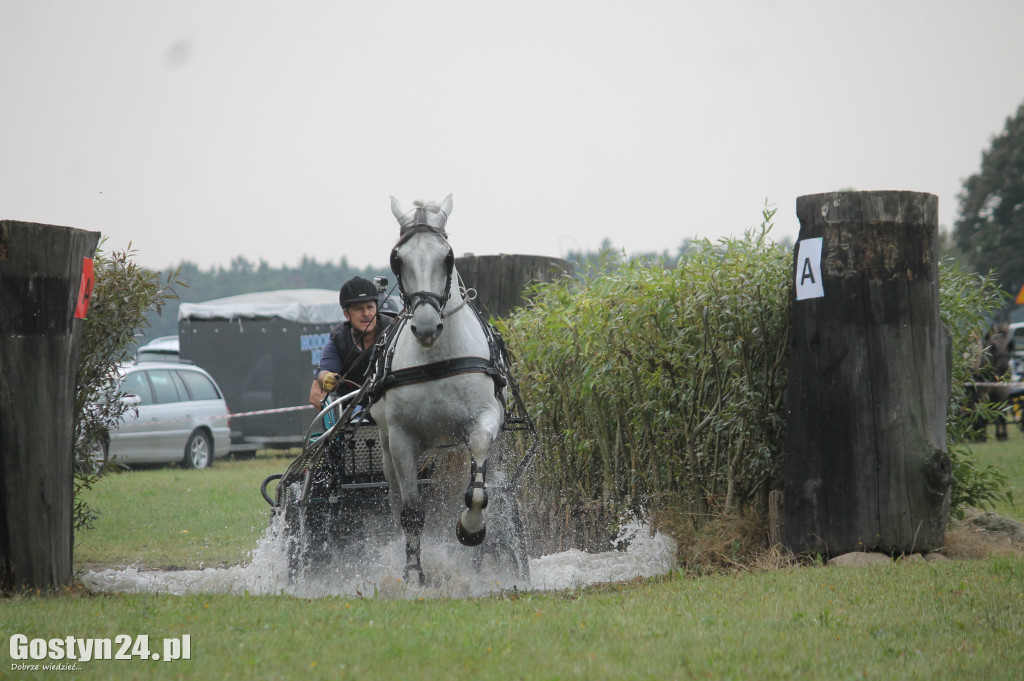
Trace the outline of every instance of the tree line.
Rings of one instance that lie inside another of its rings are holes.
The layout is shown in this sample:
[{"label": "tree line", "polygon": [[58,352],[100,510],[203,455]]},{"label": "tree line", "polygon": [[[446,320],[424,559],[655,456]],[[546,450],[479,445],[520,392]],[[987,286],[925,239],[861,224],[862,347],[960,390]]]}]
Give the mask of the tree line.
[{"label": "tree line", "polygon": [[[310,256],[304,256],[296,266],[271,267],[264,259],[257,264],[242,256],[236,256],[227,267],[220,265],[204,270],[191,261],[184,261],[173,271],[156,273],[157,277],[169,278],[177,282],[172,293],[176,298],[166,299],[160,311],[147,312],[148,326],[141,329],[137,337],[139,346],[160,336],[176,335],[178,310],[181,302],[204,302],[235,295],[264,291],[305,288],[339,289],[342,283],[354,276],[360,276],[371,280],[376,276],[385,276],[394,285],[394,276],[388,269],[371,266],[355,267],[344,257],[338,262],[321,262]],[[696,243],[686,238],[673,254],[666,249],[660,253],[650,252],[633,254],[630,259],[662,263],[671,269]],[[579,266],[598,263],[615,249],[610,240],[605,239],[599,251],[570,251],[565,259]]]},{"label": "tree line", "polygon": [[337,262],[321,262],[310,256],[304,256],[296,266],[271,267],[264,259],[257,264],[242,256],[236,256],[227,267],[220,265],[204,270],[191,261],[183,261],[174,272],[160,274],[179,282],[172,288],[176,298],[167,300],[161,310],[147,312],[148,327],[142,328],[137,339],[140,345],[159,336],[176,335],[178,310],[181,302],[202,302],[247,293],[285,289],[316,288],[337,290],[346,281],[355,275],[371,279],[375,276],[387,276],[393,280],[393,275],[384,268],[368,266],[362,268],[351,265],[344,256]]}]

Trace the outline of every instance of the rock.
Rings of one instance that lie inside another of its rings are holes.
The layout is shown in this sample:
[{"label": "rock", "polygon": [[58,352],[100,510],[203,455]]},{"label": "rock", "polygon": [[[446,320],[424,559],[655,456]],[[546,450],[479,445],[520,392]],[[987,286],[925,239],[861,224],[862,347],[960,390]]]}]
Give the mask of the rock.
[{"label": "rock", "polygon": [[916,553],[904,555],[899,558],[899,562],[904,563],[921,563],[925,562],[925,558],[922,554]]},{"label": "rock", "polygon": [[1024,524],[1012,519],[1003,517],[989,511],[983,512],[976,509],[966,509],[964,513],[964,523],[969,524],[989,532],[999,532],[1005,534],[1013,544],[1024,543]]},{"label": "rock", "polygon": [[851,566],[858,567],[879,564],[892,564],[892,559],[887,555],[882,553],[872,552],[850,552],[833,558],[828,561],[828,565],[839,566]]},{"label": "rock", "polygon": [[946,555],[936,552],[928,552],[930,553],[924,554],[923,559],[927,562],[937,562],[948,561],[949,559]]}]

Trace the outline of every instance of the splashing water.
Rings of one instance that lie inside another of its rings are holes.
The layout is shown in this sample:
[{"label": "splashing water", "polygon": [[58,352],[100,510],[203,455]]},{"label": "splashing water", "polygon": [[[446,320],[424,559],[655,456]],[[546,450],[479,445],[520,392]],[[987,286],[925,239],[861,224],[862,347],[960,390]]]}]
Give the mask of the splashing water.
[{"label": "splashing water", "polygon": [[574,549],[529,560],[530,583],[504,577],[488,564],[477,570],[463,548],[453,541],[430,538],[423,542],[422,562],[429,581],[424,587],[404,582],[401,578],[404,565],[404,539],[399,537],[376,543],[371,539],[361,541],[336,554],[323,568],[297,577],[291,576],[281,518],[275,518],[253,553],[249,564],[229,567],[171,571],[139,569],[135,567],[87,572],[82,577],[83,584],[92,590],[106,592],[179,594],[218,593],[245,595],[284,594],[307,598],[333,596],[393,598],[433,598],[472,597],[509,590],[558,590],[664,574],[675,565],[676,542],[661,533],[652,535],[644,522],[633,520],[624,525],[618,540],[629,543],[626,550],[590,554]]}]

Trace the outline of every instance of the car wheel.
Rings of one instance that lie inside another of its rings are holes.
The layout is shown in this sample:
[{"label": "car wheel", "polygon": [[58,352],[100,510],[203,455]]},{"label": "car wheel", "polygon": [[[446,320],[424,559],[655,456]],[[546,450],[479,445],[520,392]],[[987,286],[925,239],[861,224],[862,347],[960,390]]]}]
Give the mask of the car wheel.
[{"label": "car wheel", "polygon": [[197,469],[202,469],[207,467],[211,464],[213,455],[213,449],[210,437],[204,431],[195,431],[191,435],[185,448],[185,453],[183,464],[186,468]]}]

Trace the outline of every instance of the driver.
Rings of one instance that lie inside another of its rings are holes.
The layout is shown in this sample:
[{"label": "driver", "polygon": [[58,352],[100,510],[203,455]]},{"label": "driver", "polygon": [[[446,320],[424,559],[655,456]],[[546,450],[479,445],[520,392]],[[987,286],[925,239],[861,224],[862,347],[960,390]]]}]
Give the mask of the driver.
[{"label": "driver", "polygon": [[[339,299],[346,321],[332,328],[329,342],[325,345],[316,373],[315,384],[326,394],[333,392],[343,393],[358,389],[367,378],[371,348],[393,321],[389,316],[377,314],[378,289],[371,281],[357,276],[344,283],[340,290]],[[311,393],[311,403],[314,397]]]}]

